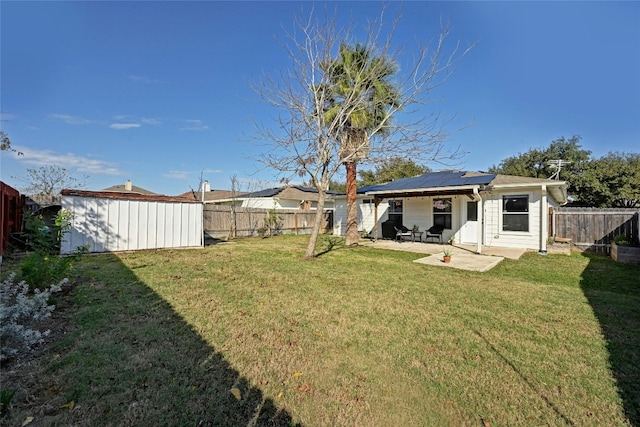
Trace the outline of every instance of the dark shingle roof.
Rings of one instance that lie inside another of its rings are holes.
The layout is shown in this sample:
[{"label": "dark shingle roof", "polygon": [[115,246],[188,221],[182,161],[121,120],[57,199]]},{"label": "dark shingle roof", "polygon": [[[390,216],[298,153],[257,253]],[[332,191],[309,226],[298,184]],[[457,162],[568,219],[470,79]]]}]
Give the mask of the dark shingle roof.
[{"label": "dark shingle roof", "polygon": [[[291,186],[286,186],[266,189],[250,193],[246,193],[241,196],[243,198],[266,198],[273,197],[279,194],[288,188],[293,188],[306,193],[311,193],[315,194],[318,192],[315,188],[293,185]],[[341,194],[341,193],[329,190],[327,193],[332,195]]]},{"label": "dark shingle roof", "polygon": [[497,176],[493,174],[478,172],[453,171],[446,171],[430,172],[416,177],[399,179],[388,183],[363,187],[358,189],[358,193],[363,193],[381,191],[397,191],[430,188],[449,187],[473,185],[487,185]]}]

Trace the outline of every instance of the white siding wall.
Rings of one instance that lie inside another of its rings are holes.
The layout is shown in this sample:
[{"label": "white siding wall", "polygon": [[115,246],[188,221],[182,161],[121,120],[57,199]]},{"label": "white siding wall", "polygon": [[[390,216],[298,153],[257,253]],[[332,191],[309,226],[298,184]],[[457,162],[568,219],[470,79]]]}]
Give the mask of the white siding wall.
[{"label": "white siding wall", "polygon": [[271,198],[255,198],[251,199],[244,199],[242,202],[242,207],[250,208],[271,209],[283,209],[283,208],[279,201]]},{"label": "white siding wall", "polygon": [[[370,232],[373,235],[375,224],[375,205],[372,203],[363,203],[363,198],[358,198],[358,230]],[[346,198],[337,198],[334,203],[334,227],[333,234],[337,236],[344,236],[346,233],[346,221],[347,217],[346,208]],[[385,199],[378,207],[378,223],[386,220],[388,207],[388,203]],[[378,235],[381,236],[381,227],[379,226]],[[373,200],[373,198],[365,198],[368,200]]]},{"label": "white siding wall", "polygon": [[344,236],[346,233],[346,199],[342,198],[340,199],[336,199],[335,203],[334,216],[334,229],[333,234],[337,236]]},{"label": "white siding wall", "polygon": [[[540,213],[541,194],[539,189],[517,189],[508,191],[494,191],[491,195],[483,194],[485,210],[485,240],[484,244],[488,246],[509,247],[531,249],[540,249]],[[509,195],[529,195],[529,232],[502,231],[502,197]]]},{"label": "white siding wall", "polygon": [[70,232],[62,243],[61,254],[71,253],[80,247],[88,245],[89,252],[99,252],[162,248],[203,246],[202,217],[202,205],[198,203],[189,203],[150,201],[122,200],[88,197],[62,196],[62,208],[73,212],[73,222]]}]

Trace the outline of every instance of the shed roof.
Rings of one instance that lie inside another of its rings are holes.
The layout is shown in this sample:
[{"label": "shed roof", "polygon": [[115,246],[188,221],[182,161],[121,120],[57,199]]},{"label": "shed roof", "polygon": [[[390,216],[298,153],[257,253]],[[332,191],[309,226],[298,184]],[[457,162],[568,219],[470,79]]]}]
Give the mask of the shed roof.
[{"label": "shed roof", "polygon": [[84,197],[114,199],[127,200],[150,201],[176,202],[187,203],[197,203],[198,201],[186,198],[169,196],[154,194],[143,194],[131,192],[103,191],[90,191],[84,190],[64,189],[59,193],[63,196],[69,196]]}]

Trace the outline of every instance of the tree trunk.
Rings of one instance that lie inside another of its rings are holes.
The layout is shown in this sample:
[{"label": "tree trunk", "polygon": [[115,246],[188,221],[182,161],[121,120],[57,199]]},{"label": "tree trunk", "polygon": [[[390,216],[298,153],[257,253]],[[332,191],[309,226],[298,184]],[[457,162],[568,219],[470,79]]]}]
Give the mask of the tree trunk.
[{"label": "tree trunk", "polygon": [[323,224],[324,215],[325,195],[324,191],[318,191],[318,199],[316,211],[316,216],[314,224],[308,245],[305,254],[305,258],[311,258],[315,256],[315,250],[320,232],[321,225]]},{"label": "tree trunk", "polygon": [[346,246],[358,245],[359,240],[357,209],[356,195],[357,191],[356,176],[356,162],[345,163],[346,171],[346,182],[347,204],[347,214],[346,237]]}]

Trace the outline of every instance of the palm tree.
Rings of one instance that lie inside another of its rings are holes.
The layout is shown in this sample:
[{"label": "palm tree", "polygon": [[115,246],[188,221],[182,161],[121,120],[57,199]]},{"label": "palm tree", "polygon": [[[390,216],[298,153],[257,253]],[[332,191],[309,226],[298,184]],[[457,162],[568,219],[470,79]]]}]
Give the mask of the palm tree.
[{"label": "palm tree", "polygon": [[332,128],[338,129],[336,136],[340,142],[339,154],[340,160],[346,166],[347,216],[346,245],[357,244],[359,238],[357,226],[356,183],[356,163],[368,156],[371,138],[376,135],[383,136],[388,130],[392,114],[400,105],[400,90],[388,79],[395,74],[398,68],[395,62],[385,56],[375,56],[371,48],[360,44],[352,46],[342,43],[339,49],[338,59],[324,62],[321,67],[328,75],[331,95],[327,101],[323,119],[327,123],[338,124]]}]

